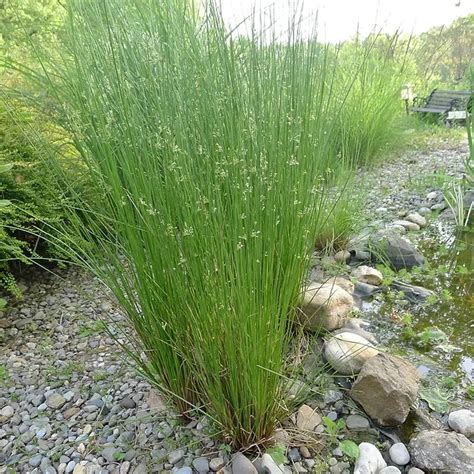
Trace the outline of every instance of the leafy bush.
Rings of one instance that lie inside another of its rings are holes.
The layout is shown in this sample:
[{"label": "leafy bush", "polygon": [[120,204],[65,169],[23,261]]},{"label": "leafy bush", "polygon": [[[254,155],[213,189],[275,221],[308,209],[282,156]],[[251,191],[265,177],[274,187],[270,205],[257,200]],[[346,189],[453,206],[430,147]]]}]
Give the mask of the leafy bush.
[{"label": "leafy bush", "polygon": [[[44,116],[39,122],[32,111],[19,101],[12,101],[5,98],[0,104],[0,165],[9,165],[0,176],[0,198],[9,201],[9,205],[0,207],[0,279],[3,286],[10,292],[19,296],[19,292],[14,279],[10,271],[12,264],[18,263],[29,264],[33,260],[47,258],[50,250],[46,240],[41,238],[41,227],[57,225],[64,217],[64,196],[57,178],[51,172],[51,162],[55,157],[51,148],[57,134],[52,126],[45,125]],[[71,157],[66,154],[65,159],[72,162]],[[40,128],[37,123],[43,124]]]}]

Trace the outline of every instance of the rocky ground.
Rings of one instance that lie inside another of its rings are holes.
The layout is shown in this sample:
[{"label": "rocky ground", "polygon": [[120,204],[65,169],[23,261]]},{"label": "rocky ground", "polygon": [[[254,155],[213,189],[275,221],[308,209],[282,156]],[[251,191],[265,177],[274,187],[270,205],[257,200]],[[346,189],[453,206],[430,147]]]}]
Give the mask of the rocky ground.
[{"label": "rocky ground", "polygon": [[[381,414],[367,405],[367,400],[356,394],[375,390],[369,383],[371,371],[382,373],[391,364],[403,364],[374,348],[370,365],[349,368],[351,372],[363,371],[352,388],[352,397],[365,409],[366,413],[347,396],[350,378],[339,378],[328,384],[324,396],[308,401],[292,419],[297,428],[320,435],[326,445],[325,451],[299,443],[289,443],[286,465],[278,467],[268,455],[258,456],[252,466],[253,456],[231,456],[229,447],[212,440],[205,419],[198,419],[185,425],[163,402],[159,394],[124,361],[120,347],[107,333],[102,320],[110,318],[121,321],[120,311],[98,289],[96,282],[80,271],[71,268],[54,275],[36,270],[29,272],[21,282],[26,297],[0,317],[0,472],[25,473],[143,473],[169,471],[184,474],[193,472],[250,473],[312,472],[351,473],[354,463],[338,446],[339,439],[350,439],[360,443],[360,456],[355,473],[422,473],[414,464],[427,469],[443,469],[448,462],[454,472],[474,472],[474,447],[460,432],[472,437],[473,412],[461,413],[443,424],[426,416],[426,430],[406,447],[395,430],[377,427]],[[403,215],[417,212],[426,216],[439,211],[444,205],[436,191],[429,200],[426,193],[439,188],[439,181],[446,175],[461,176],[462,160],[468,149],[463,145],[427,151],[409,152],[372,171],[364,178],[371,188],[367,202],[367,215],[375,226],[391,225]],[[397,379],[405,378],[405,386],[391,376],[382,382],[383,387],[393,384],[407,399],[398,406],[387,409],[387,416],[402,417],[417,394],[412,392],[420,375],[408,364]],[[370,340],[371,335],[359,326],[345,331],[350,344],[361,342],[354,335]],[[322,415],[333,421],[344,420],[330,437],[329,428],[323,428]],[[365,273],[357,277],[360,283],[376,286],[378,276]],[[447,461],[436,457],[440,451],[450,453]],[[339,360],[339,364],[358,363],[355,359]],[[395,223],[399,231],[410,224]]]}]

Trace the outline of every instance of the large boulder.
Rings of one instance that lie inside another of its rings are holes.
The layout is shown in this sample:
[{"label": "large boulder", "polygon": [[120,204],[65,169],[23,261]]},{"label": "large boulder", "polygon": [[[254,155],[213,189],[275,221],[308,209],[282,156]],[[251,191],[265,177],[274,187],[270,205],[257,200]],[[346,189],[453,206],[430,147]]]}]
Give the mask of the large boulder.
[{"label": "large boulder", "polygon": [[361,405],[367,414],[380,426],[398,426],[406,420],[411,406],[416,399],[420,377],[418,372],[411,364],[404,360],[387,354],[380,353],[374,357],[370,358],[364,365],[350,392],[350,396]]},{"label": "large boulder", "polygon": [[324,351],[325,357],[331,367],[340,374],[345,375],[353,375],[359,373],[365,362],[379,353],[368,340],[358,334],[347,331],[335,335],[328,340],[325,344]]},{"label": "large boulder", "polygon": [[401,236],[396,232],[388,230],[376,232],[369,242],[370,251],[377,260],[390,264],[394,269],[399,270],[404,268],[409,270],[416,266],[422,266],[424,263],[424,258],[414,247],[408,240]]},{"label": "large boulder", "polygon": [[322,329],[331,330],[341,328],[345,323],[347,316],[354,307],[354,301],[352,296],[346,291],[339,286],[334,284],[321,284],[313,283],[305,290],[300,307],[299,320],[305,329],[312,331],[318,331]]},{"label": "large boulder", "polygon": [[429,430],[418,433],[409,443],[409,448],[412,464],[428,472],[470,473],[474,473],[474,445],[462,434],[451,432]]}]

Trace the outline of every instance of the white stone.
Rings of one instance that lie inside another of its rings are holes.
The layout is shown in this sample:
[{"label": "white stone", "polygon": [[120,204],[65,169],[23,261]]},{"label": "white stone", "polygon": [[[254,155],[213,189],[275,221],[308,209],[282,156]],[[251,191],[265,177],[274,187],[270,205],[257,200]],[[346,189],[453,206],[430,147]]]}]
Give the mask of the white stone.
[{"label": "white stone", "polygon": [[299,409],[297,413],[296,423],[298,428],[305,431],[313,431],[315,427],[319,425],[322,421],[321,415],[315,410],[309,406],[304,404]]},{"label": "white stone", "polygon": [[425,227],[427,223],[427,222],[426,218],[421,215],[420,214],[415,212],[416,213],[410,213],[405,219],[416,224],[420,227]]},{"label": "white stone", "polygon": [[311,331],[318,331],[322,329],[332,330],[337,329],[343,326],[347,316],[354,307],[354,301],[352,296],[346,291],[337,285],[312,283],[305,291],[301,302],[299,319],[304,328]]},{"label": "white stone", "polygon": [[8,420],[9,419],[13,416],[14,412],[14,408],[8,405],[7,405],[0,410],[0,419]]},{"label": "white stone", "polygon": [[410,455],[406,446],[402,443],[396,443],[390,447],[389,452],[390,457],[393,462],[398,465],[403,466],[410,462]]},{"label": "white stone", "polygon": [[352,275],[360,282],[377,286],[381,285],[383,281],[383,277],[382,273],[378,270],[369,266],[363,265],[358,267],[353,270]]},{"label": "white stone", "polygon": [[273,459],[269,454],[265,453],[262,457],[261,462],[262,471],[268,474],[282,474],[283,470],[275,463]]},{"label": "white stone", "polygon": [[378,474],[401,474],[401,470],[394,466],[388,466],[378,471]]},{"label": "white stone", "polygon": [[354,474],[378,474],[380,470],[386,467],[387,465],[380,452],[373,444],[364,442],[359,444],[359,457],[355,465]]},{"label": "white stone", "polygon": [[361,369],[365,362],[379,353],[367,339],[357,334],[350,332],[344,332],[334,336],[328,341],[325,344],[324,352],[326,359],[334,370],[343,375],[350,375],[357,374]]},{"label": "white stone", "polygon": [[408,474],[424,474],[424,470],[423,472],[421,469],[415,467],[411,467],[408,471]]},{"label": "white stone", "polygon": [[435,191],[432,191],[426,195],[426,199],[430,201],[437,199],[438,195],[439,194]]},{"label": "white stone", "polygon": [[392,227],[395,226],[402,226],[408,231],[415,231],[420,230],[420,226],[417,224],[413,222],[406,220],[397,220],[392,223]]},{"label": "white stone", "polygon": [[460,409],[450,413],[448,419],[448,423],[451,429],[466,436],[467,438],[474,436],[474,412],[470,410],[464,409]]}]

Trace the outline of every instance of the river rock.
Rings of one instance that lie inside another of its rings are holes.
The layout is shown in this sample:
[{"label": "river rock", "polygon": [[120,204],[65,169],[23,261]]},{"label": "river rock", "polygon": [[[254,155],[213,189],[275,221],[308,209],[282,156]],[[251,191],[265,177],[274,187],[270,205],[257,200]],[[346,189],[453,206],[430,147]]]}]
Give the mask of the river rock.
[{"label": "river rock", "polygon": [[347,263],[349,262],[351,258],[351,254],[346,250],[341,250],[334,254],[334,258],[337,263]]},{"label": "river rock", "polygon": [[463,206],[466,214],[468,213],[471,208],[471,213],[473,208],[474,210],[474,189],[468,189],[465,193],[463,199]]},{"label": "river rock", "polygon": [[304,404],[299,409],[297,413],[296,423],[297,427],[301,430],[308,431],[312,431],[322,422],[322,418],[320,414],[315,410],[309,406]]},{"label": "river rock", "polygon": [[354,283],[348,279],[339,276],[335,276],[330,278],[322,283],[327,284],[333,286],[338,286],[347,292],[352,295],[354,292],[355,288]]},{"label": "river rock", "polygon": [[245,474],[258,474],[257,470],[250,460],[241,453],[236,453],[232,459],[232,473]]},{"label": "river rock", "polygon": [[365,362],[377,355],[379,352],[368,340],[361,336],[352,332],[342,332],[332,337],[325,343],[324,352],[327,361],[335,371],[343,375],[350,375],[357,374],[361,369]]},{"label": "river rock", "polygon": [[433,291],[422,287],[406,283],[398,280],[394,280],[390,287],[398,291],[403,291],[405,299],[413,303],[423,303],[427,298],[436,295]]},{"label": "river rock", "polygon": [[262,455],[261,462],[261,466],[264,473],[271,474],[283,474],[283,472],[278,466],[273,459],[269,454],[266,453]]},{"label": "river rock", "polygon": [[344,327],[334,332],[335,335],[346,332],[350,332],[358,335],[366,339],[371,343],[375,345],[379,343],[378,342],[373,334],[363,328],[362,326],[369,326],[369,324],[363,320],[358,318],[351,318],[345,323]]},{"label": "river rock", "polygon": [[388,466],[378,471],[378,474],[401,474],[401,470],[394,466]]},{"label": "river rock", "polygon": [[400,234],[403,235],[407,233],[407,229],[402,225],[393,223],[386,227],[389,229],[387,230],[395,231]]},{"label": "river rock", "polygon": [[407,231],[416,231],[420,230],[420,226],[417,224],[413,222],[406,220],[397,220],[392,223],[392,227],[395,226],[400,226],[404,227]]},{"label": "river rock", "polygon": [[407,215],[405,219],[416,224],[421,228],[426,226],[427,222],[425,217],[424,217],[418,213],[414,212],[416,213],[411,213]]},{"label": "river rock", "polygon": [[415,367],[405,360],[386,354],[380,353],[369,359],[364,365],[350,392],[350,396],[362,406],[365,411],[379,426],[397,426],[403,423],[407,417],[411,406],[416,399],[420,377]]},{"label": "river rock", "polygon": [[381,285],[383,281],[383,277],[382,273],[378,270],[369,266],[363,265],[358,267],[353,270],[352,275],[360,282],[372,285],[377,286]]},{"label": "river rock", "polygon": [[354,302],[352,296],[346,291],[337,285],[327,284],[318,284],[312,283],[305,291],[301,305],[301,310],[299,319],[304,328],[311,331],[318,331],[322,329],[332,330],[337,329],[343,326],[348,314],[354,307]]},{"label": "river rock", "polygon": [[381,291],[380,287],[364,283],[357,281],[355,287],[355,292],[354,290],[355,295],[364,298],[371,296]]},{"label": "river rock", "polygon": [[52,393],[46,400],[46,402],[47,406],[53,409],[58,409],[62,407],[66,402],[66,400],[62,395],[57,393]]},{"label": "river rock", "polygon": [[464,435],[452,432],[436,431],[429,430],[420,432],[409,442],[409,449],[411,456],[411,461],[413,465],[429,472],[449,472],[470,473],[474,472],[474,444],[469,441]]},{"label": "river rock", "polygon": [[7,405],[0,410],[0,422],[4,423],[5,422],[11,418],[14,414],[14,408],[11,406]]},{"label": "river rock", "polygon": [[387,465],[380,452],[373,444],[365,442],[359,443],[359,456],[356,462],[354,470],[354,474],[377,474],[382,469],[386,467]]},{"label": "river rock", "polygon": [[464,435],[469,438],[474,436],[474,412],[470,410],[465,409],[461,409],[452,412],[449,414],[448,423],[451,429],[455,431]]},{"label": "river rock", "polygon": [[422,266],[424,263],[424,258],[413,246],[408,240],[393,231],[386,230],[377,232],[372,238],[369,243],[371,251],[375,258],[382,262],[388,262],[394,269],[399,270],[405,268],[409,270],[416,266]]},{"label": "river rock", "polygon": [[402,466],[407,465],[410,461],[410,455],[406,446],[402,443],[396,443],[390,447],[389,451],[390,459],[396,464]]}]

